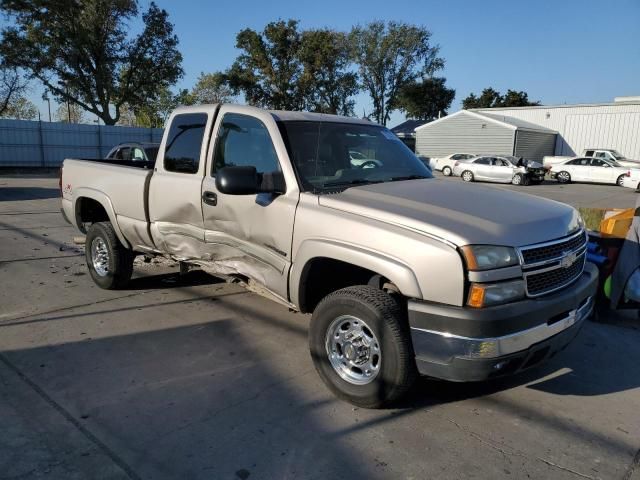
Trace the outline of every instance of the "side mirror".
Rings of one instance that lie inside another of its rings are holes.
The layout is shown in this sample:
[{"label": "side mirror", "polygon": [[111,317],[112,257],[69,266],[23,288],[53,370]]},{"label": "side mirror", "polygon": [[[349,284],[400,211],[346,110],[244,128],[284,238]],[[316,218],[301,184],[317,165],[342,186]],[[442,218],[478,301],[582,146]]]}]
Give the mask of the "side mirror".
[{"label": "side mirror", "polygon": [[255,167],[251,166],[233,166],[222,168],[216,172],[216,178],[215,182],[217,190],[222,193],[232,195],[246,195],[257,194],[259,191],[259,181],[257,172]]},{"label": "side mirror", "polygon": [[232,195],[249,195],[261,193],[265,193],[282,194],[286,192],[286,186],[283,173],[278,171],[262,174],[258,174],[255,166],[232,166],[222,168],[216,172],[216,188],[220,193]]}]

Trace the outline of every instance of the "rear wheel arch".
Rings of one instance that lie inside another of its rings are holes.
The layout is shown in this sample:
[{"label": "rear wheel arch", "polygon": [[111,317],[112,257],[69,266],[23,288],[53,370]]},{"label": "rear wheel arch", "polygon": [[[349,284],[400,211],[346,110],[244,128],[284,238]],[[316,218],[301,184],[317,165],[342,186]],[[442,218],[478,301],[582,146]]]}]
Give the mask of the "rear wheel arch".
[{"label": "rear wheel arch", "polygon": [[121,244],[127,248],[131,248],[131,246],[122,233],[117,222],[117,217],[110,200],[106,195],[100,192],[89,189],[79,189],[74,196],[74,204],[73,209],[75,216],[75,224],[78,229],[84,233],[87,234],[87,224],[90,224],[107,221],[111,223],[117,237]]}]

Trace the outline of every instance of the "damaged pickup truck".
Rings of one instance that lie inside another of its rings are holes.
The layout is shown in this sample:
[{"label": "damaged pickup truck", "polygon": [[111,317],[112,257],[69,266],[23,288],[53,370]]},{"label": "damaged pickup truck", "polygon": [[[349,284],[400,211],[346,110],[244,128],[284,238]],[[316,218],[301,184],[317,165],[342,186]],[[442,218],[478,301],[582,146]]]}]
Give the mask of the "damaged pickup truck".
[{"label": "damaged pickup truck", "polygon": [[[153,169],[97,161],[65,160],[61,174],[63,216],[86,235],[86,260],[92,278],[101,288],[124,288],[131,277],[135,255],[164,255],[220,276],[234,276],[259,287],[265,295],[301,313],[312,313],[309,330],[311,357],[321,378],[337,396],[363,407],[380,407],[396,401],[408,391],[418,374],[454,381],[477,381],[515,373],[537,365],[566,347],[592,310],[598,270],[586,260],[586,234],[579,212],[567,205],[523,194],[487,187],[458,184],[432,178],[428,169],[387,129],[367,121],[330,115],[273,111],[234,105],[205,105],[179,108],[171,116]],[[371,161],[353,163],[353,151]]]}]

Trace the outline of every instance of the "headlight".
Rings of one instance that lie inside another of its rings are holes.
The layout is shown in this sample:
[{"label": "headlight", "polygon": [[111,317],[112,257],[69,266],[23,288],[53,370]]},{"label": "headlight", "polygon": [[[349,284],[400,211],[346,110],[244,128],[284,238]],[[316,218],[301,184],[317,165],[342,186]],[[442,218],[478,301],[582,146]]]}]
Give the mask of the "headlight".
[{"label": "headlight", "polygon": [[467,304],[471,307],[480,308],[487,306],[501,304],[524,298],[525,294],[524,280],[517,280],[490,284],[471,283]]},{"label": "headlight", "polygon": [[520,264],[514,248],[508,247],[485,245],[468,245],[461,248],[468,269],[473,271],[476,270],[484,270],[500,268]]}]

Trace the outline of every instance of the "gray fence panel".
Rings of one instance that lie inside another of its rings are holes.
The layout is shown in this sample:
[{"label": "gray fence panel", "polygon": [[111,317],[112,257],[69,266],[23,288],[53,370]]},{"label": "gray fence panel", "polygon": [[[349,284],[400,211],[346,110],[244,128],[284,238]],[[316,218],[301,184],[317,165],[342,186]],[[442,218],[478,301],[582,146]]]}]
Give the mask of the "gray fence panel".
[{"label": "gray fence panel", "polygon": [[163,128],[152,128],[94,125],[0,119],[0,167],[58,167],[65,158],[103,158],[113,146],[123,142],[154,142],[159,143],[162,137]]}]

